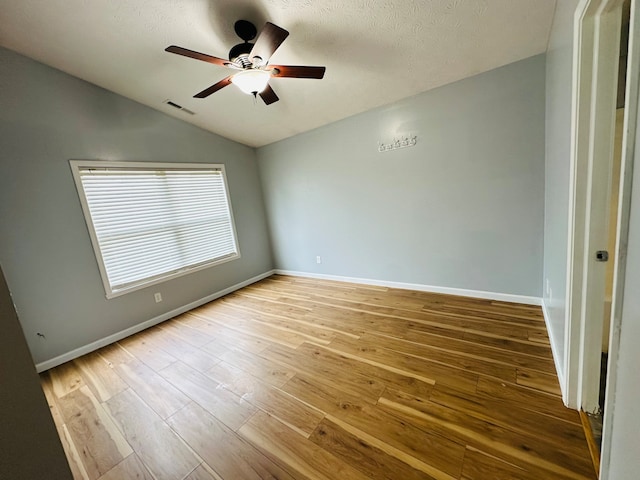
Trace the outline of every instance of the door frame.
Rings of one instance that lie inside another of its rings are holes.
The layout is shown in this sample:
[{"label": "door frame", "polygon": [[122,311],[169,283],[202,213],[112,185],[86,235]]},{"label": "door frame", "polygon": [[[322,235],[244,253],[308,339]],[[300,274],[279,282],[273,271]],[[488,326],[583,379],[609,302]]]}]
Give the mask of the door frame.
[{"label": "door frame", "polygon": [[[572,107],[572,125],[570,165],[569,220],[567,264],[567,308],[566,313],[563,400],[567,406],[589,412],[598,410],[599,379],[604,311],[604,285],[606,264],[595,260],[595,251],[607,249],[608,213],[610,181],[614,140],[618,61],[620,42],[620,29],[623,0],[581,0],[576,10],[574,20],[574,41]],[[615,262],[614,270],[618,268],[617,254],[610,253],[610,260]],[[612,303],[617,295],[614,289]]]},{"label": "door frame", "polygon": [[625,289],[626,261],[627,257],[633,176],[637,140],[640,136],[640,64],[637,53],[640,49],[640,12],[637,0],[631,0],[631,8],[628,57],[626,82],[624,123],[619,203],[617,224],[616,267],[613,290],[611,332],[603,425],[600,480],[610,480],[609,474],[611,459],[613,424],[618,363],[617,359],[619,350]]}]

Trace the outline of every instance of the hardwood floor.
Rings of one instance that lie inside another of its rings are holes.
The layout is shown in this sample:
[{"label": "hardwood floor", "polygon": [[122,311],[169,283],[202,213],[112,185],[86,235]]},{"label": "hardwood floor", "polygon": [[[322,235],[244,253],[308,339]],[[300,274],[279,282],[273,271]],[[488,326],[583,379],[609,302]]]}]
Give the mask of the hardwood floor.
[{"label": "hardwood floor", "polygon": [[75,478],[92,480],[161,479],[191,480],[280,479],[373,479],[503,480],[596,479],[578,412],[563,407],[540,307],[275,275],[162,324],[42,374],[42,384]]}]

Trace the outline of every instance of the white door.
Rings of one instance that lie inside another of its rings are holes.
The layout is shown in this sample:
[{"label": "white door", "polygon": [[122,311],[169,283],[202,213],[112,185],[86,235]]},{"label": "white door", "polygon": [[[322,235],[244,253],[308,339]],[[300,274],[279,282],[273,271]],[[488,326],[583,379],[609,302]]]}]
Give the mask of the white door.
[{"label": "white door", "polygon": [[568,280],[567,339],[565,364],[567,375],[566,382],[567,404],[593,413],[599,409],[598,401],[605,304],[605,287],[608,262],[616,262],[615,252],[607,252],[608,239],[611,179],[615,132],[615,119],[620,32],[623,0],[584,0],[576,11],[575,28],[575,51],[572,153],[572,182],[570,216]]}]

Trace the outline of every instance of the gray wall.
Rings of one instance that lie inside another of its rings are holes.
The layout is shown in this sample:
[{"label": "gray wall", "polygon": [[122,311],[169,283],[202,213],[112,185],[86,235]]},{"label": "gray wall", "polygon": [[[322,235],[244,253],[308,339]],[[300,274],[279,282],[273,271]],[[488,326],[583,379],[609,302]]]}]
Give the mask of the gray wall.
[{"label": "gray wall", "polygon": [[0,480],[31,480],[36,479],[71,480],[72,476],[37,375],[10,297],[3,273],[0,268],[0,326],[2,330],[0,337],[0,410],[2,414],[0,425]]},{"label": "gray wall", "polygon": [[[565,317],[567,305],[566,291],[569,191],[572,84],[573,38],[573,16],[579,0],[566,0],[557,2],[547,55],[546,74],[546,132],[544,250],[543,297],[547,312],[551,339],[558,366],[561,370],[559,374],[565,378],[564,352],[565,348]],[[547,280],[550,288],[550,292],[545,289]]]},{"label": "gray wall", "polygon": [[[542,273],[544,160],[544,107],[545,57],[538,56],[400,101],[258,149],[258,163],[262,180],[276,267],[280,269],[540,297]],[[377,152],[378,141],[386,143],[402,135],[418,135],[417,147],[382,153]],[[316,264],[316,255],[322,256],[322,264]]]},{"label": "gray wall", "polygon": [[[271,269],[272,261],[254,150],[222,138],[4,49],[0,49],[0,181],[0,258],[27,340],[36,363],[55,357],[194,301]],[[177,162],[212,162],[225,164],[242,258],[110,300],[106,298],[69,166],[68,159],[90,159]],[[155,304],[153,292],[161,292],[164,302]],[[46,340],[37,339],[36,332],[45,333]]]}]

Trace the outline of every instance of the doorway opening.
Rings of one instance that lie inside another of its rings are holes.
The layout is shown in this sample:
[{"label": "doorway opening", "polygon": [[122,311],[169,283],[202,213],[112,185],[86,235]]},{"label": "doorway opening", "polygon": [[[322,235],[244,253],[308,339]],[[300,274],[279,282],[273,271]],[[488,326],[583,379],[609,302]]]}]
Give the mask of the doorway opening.
[{"label": "doorway opening", "polygon": [[[631,0],[625,0],[622,9],[622,14],[620,40],[620,51],[618,67],[618,75],[614,139],[610,186],[607,241],[607,251],[611,255],[616,251],[619,202],[623,142],[627,61],[629,46]],[[602,443],[603,414],[605,405],[609,346],[612,321],[612,305],[615,269],[615,263],[612,258],[606,265],[606,269],[601,360],[599,374],[598,408],[595,412],[587,414],[589,426],[595,443],[594,447],[598,462],[599,460]]]},{"label": "doorway opening", "polygon": [[[621,32],[620,39],[620,52],[618,68],[618,76],[614,142],[613,155],[611,171],[611,183],[609,199],[608,231],[607,252],[612,254],[616,251],[617,235],[617,222],[618,218],[623,142],[627,61],[629,41],[631,0],[625,0],[622,10]],[[605,406],[608,357],[612,320],[612,304],[615,268],[615,261],[608,261],[606,269],[604,308],[601,360],[599,374],[598,410],[588,414],[589,426],[593,435],[598,456],[601,449],[602,437],[603,415]]]},{"label": "doorway opening", "polygon": [[[567,331],[565,349],[566,392],[565,399],[567,406],[580,409],[595,465],[598,471],[603,438],[602,431],[602,417],[607,407],[605,403],[610,348],[615,355],[619,334],[612,325],[617,306],[616,283],[620,270],[624,268],[624,250],[621,246],[626,240],[626,228],[622,219],[630,189],[623,180],[629,142],[634,140],[628,137],[630,110],[637,98],[635,73],[635,63],[628,67],[627,56],[637,37],[629,34],[636,3],[629,0],[584,0],[576,12],[575,25],[573,123],[571,163],[572,172],[567,290]],[[626,82],[633,77],[634,88],[630,89]],[[628,75],[626,70],[634,70],[633,75]]]}]

